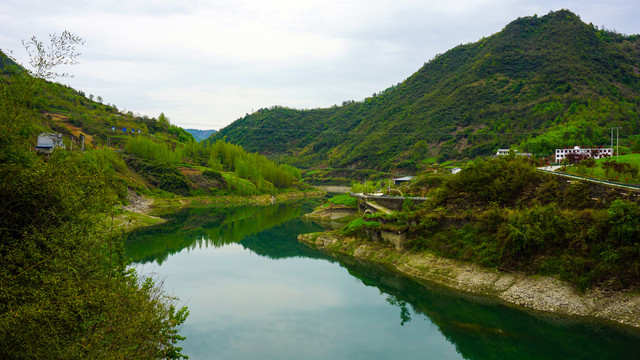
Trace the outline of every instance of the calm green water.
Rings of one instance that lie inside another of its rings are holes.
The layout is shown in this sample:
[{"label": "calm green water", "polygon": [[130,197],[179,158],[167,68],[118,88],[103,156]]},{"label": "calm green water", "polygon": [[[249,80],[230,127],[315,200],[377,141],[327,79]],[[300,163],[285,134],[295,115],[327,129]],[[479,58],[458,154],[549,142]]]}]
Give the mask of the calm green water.
[{"label": "calm green water", "polygon": [[421,284],[385,268],[347,258],[334,259],[298,243],[295,237],[300,233],[322,230],[319,226],[300,220],[299,216],[310,210],[310,204],[183,211],[177,214],[172,222],[131,235],[125,250],[142,273],[154,272],[166,277],[165,288],[187,303],[191,313],[182,331],[188,339],[181,344],[191,359],[640,359],[640,334],[627,333],[602,325],[535,316],[494,303],[430,285]]}]

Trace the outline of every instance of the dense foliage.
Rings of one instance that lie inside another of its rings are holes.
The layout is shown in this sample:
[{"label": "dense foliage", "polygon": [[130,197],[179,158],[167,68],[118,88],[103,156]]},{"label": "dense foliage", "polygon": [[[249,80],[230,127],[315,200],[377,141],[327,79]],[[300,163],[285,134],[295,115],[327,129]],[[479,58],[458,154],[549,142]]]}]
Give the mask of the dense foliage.
[{"label": "dense foliage", "polygon": [[127,153],[135,155],[140,158],[148,160],[157,161],[169,164],[176,164],[182,162],[183,156],[181,149],[171,149],[166,142],[157,142],[141,136],[137,136],[129,139],[126,144],[125,149]]},{"label": "dense foliage", "polygon": [[[584,289],[597,283],[615,287],[640,286],[640,209],[636,195],[599,184],[583,182],[569,182],[559,177],[536,171],[527,158],[501,157],[495,159],[478,159],[470,163],[458,174],[449,176],[429,192],[429,200],[417,207],[405,207],[404,211],[387,216],[379,216],[369,220],[380,222],[383,229],[406,231],[408,238],[407,248],[414,251],[427,250],[441,256],[464,260],[509,271],[522,271],[532,274],[556,275]],[[369,227],[361,222],[346,230],[364,236],[381,225]]]},{"label": "dense foliage", "polygon": [[338,194],[328,199],[328,203],[329,202],[336,205],[342,205],[352,207],[356,207],[357,205],[357,199],[353,197],[348,194]]},{"label": "dense foliage", "polygon": [[424,166],[423,159],[436,156],[440,160],[451,158],[468,158],[495,153],[496,149],[514,147],[548,157],[555,148],[609,144],[609,127],[620,126],[622,139],[630,145],[638,143],[632,136],[640,131],[640,39],[637,35],[625,36],[584,23],[573,13],[563,10],[540,17],[535,16],[516,19],[498,33],[477,42],[458,46],[444,54],[438,55],[405,81],[358,102],[346,101],[341,105],[325,109],[298,110],[281,107],[263,109],[239,119],[214,135],[212,139],[222,139],[302,167],[328,166],[338,168],[356,167],[361,168],[417,170]]},{"label": "dense foliage", "polygon": [[58,150],[49,156],[36,154],[30,147],[37,131],[43,128],[38,110],[51,86],[32,76],[25,70],[6,62],[0,80],[0,202],[0,335],[0,359],[159,359],[182,357],[176,343],[183,338],[176,332],[188,314],[186,308],[176,309],[174,298],[167,296],[150,280],[140,280],[134,272],[127,270],[124,260],[122,240],[106,220],[106,214],[123,201],[126,193],[124,184],[115,172],[127,166],[111,151],[88,151],[84,153]]}]

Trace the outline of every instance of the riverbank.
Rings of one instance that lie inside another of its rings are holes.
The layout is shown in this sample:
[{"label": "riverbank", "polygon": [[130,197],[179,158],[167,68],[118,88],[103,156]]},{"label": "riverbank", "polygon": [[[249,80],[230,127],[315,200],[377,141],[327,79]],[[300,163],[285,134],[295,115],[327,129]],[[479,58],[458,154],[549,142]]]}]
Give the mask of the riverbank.
[{"label": "riverbank", "polygon": [[185,197],[176,195],[170,196],[151,196],[139,195],[129,189],[127,199],[130,203],[122,208],[122,212],[114,217],[114,221],[115,225],[124,227],[127,232],[139,228],[158,224],[164,222],[163,215],[173,213],[183,208],[196,207],[207,207],[211,206],[228,207],[245,205],[266,206],[278,203],[297,201],[303,199],[321,197],[325,195],[325,191],[319,190],[288,192],[275,195],[237,196],[233,195],[227,196],[197,196]]},{"label": "riverbank", "polygon": [[505,273],[468,263],[437,257],[427,252],[414,253],[396,249],[389,244],[342,236],[333,232],[298,235],[298,241],[327,252],[343,254],[357,258],[390,265],[402,273],[416,279],[428,281],[476,295],[487,296],[522,309],[556,315],[596,319],[614,323],[640,330],[640,293],[628,291],[611,291],[596,287],[581,294],[572,286],[554,278],[541,276],[528,276],[523,274]]}]

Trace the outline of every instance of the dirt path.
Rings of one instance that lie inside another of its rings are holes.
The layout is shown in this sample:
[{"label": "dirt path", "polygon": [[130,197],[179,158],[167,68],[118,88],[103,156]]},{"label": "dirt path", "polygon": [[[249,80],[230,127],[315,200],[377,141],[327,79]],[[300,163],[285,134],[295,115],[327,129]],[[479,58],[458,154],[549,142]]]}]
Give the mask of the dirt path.
[{"label": "dirt path", "polygon": [[56,122],[67,129],[73,136],[79,139],[82,134],[85,138],[85,147],[89,148],[93,146],[93,136],[88,134],[84,133],[81,128],[69,123],[69,117],[63,115],[50,113],[44,114],[49,116]]}]

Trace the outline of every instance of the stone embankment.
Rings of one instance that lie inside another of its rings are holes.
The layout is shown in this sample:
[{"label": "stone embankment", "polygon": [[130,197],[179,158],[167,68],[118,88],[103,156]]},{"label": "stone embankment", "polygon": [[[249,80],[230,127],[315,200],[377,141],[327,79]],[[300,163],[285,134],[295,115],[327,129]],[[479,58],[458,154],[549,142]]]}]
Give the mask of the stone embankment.
[{"label": "stone embankment", "polygon": [[338,229],[342,227],[350,220],[357,216],[357,208],[343,205],[329,204],[329,205],[315,209],[312,213],[304,214],[303,219],[312,220],[318,223],[326,229]]},{"label": "stone embankment", "polygon": [[401,272],[414,278],[436,283],[472,294],[488,296],[525,309],[559,315],[591,318],[613,322],[640,329],[640,294],[636,292],[615,292],[595,288],[580,294],[570,285],[552,277],[534,276],[501,272],[472,264],[438,257],[426,252],[416,253],[399,250],[387,244],[340,236],[332,232],[303,234],[298,237],[299,241],[325,251],[340,253],[375,262],[389,264]]},{"label": "stone embankment", "polygon": [[306,214],[302,217],[312,220],[322,220],[326,221],[339,220],[352,217],[357,214],[357,208],[341,205],[330,204],[329,206],[322,207],[315,209],[312,213]]}]

